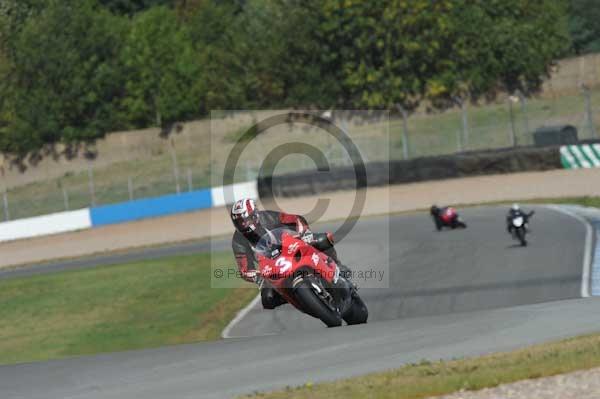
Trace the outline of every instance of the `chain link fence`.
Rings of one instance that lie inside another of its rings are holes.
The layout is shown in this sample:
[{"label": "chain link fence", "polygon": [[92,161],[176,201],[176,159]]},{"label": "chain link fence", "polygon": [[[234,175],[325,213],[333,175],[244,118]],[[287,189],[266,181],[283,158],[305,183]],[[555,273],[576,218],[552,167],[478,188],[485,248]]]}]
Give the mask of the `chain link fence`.
[{"label": "chain link fence", "polygon": [[[77,158],[72,161],[47,159],[23,172],[7,166],[3,166],[0,186],[1,208],[0,216],[4,221],[45,214],[200,189],[211,186],[211,170],[222,170],[211,162],[210,143],[216,136],[222,153],[217,162],[223,162],[237,138],[263,116],[255,115],[250,119],[228,124],[230,130],[221,132],[211,131],[208,121],[191,122],[178,127],[168,135],[163,135],[158,129],[112,134],[106,139],[99,142],[91,149],[95,156]],[[333,117],[336,124],[347,132],[366,162],[391,159],[404,159],[486,149],[532,145],[535,130],[544,126],[571,125],[577,128],[579,139],[600,139],[600,89],[583,86],[577,93],[543,98],[526,98],[518,93],[487,105],[469,105],[439,113],[396,113],[389,122],[353,120],[351,116]],[[287,132],[276,132],[255,141],[253,149],[240,161],[236,181],[254,180],[260,172],[260,166],[256,162],[262,149],[287,142],[300,136],[323,151],[332,166],[350,165],[350,160],[340,145],[328,135],[298,127]],[[288,160],[274,171],[279,174],[315,168],[314,162],[304,156],[290,156]]]}]

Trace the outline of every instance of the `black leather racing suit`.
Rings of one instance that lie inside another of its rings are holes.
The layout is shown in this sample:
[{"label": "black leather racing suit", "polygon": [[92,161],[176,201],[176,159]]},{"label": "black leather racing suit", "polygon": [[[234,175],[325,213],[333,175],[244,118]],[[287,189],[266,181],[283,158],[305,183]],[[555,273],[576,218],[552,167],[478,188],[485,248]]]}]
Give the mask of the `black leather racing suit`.
[{"label": "black leather racing suit", "polygon": [[[254,282],[256,274],[257,260],[253,248],[258,242],[262,236],[261,232],[251,232],[244,234],[236,230],[232,239],[232,247],[238,268],[243,278],[248,281]],[[268,211],[258,211],[259,225],[260,230],[264,233],[265,229],[270,230],[281,227],[288,227],[302,234],[310,229],[306,220],[303,216],[274,211]],[[312,245],[332,258],[339,266],[342,273],[346,273],[348,277],[349,269],[340,263],[331,238],[325,233],[317,234],[313,233],[314,241]],[[262,305],[266,309],[272,309],[287,302],[271,287],[264,284],[261,290]]]}]

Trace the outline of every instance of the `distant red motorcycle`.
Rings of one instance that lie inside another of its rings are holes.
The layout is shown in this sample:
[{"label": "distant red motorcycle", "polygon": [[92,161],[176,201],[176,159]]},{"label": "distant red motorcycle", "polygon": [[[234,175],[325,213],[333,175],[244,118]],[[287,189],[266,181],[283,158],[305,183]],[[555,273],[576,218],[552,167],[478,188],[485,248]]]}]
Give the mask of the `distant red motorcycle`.
[{"label": "distant red motorcycle", "polygon": [[460,228],[465,228],[468,226],[466,224],[457,213],[456,209],[449,207],[440,208],[434,205],[431,208],[430,212],[435,224],[437,230],[439,231],[446,227],[453,229]]},{"label": "distant red motorcycle", "polygon": [[268,231],[262,236],[255,248],[258,260],[260,273],[263,279],[275,289],[286,301],[301,311],[319,319],[329,327],[341,326],[343,319],[349,325],[366,323],[368,316],[367,307],[359,296],[355,288],[346,278],[341,276],[339,268],[332,259],[301,239],[296,231],[283,227]]}]

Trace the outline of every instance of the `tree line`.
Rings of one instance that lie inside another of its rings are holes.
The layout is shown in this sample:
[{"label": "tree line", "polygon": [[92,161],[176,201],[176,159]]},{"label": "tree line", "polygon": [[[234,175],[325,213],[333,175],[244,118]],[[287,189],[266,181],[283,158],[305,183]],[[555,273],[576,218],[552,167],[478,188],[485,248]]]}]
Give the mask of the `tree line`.
[{"label": "tree line", "polygon": [[110,131],[157,126],[162,127],[207,115],[211,109],[235,109],[296,107],[370,109],[412,109],[425,100],[434,107],[446,107],[461,101],[491,98],[499,91],[535,92],[557,57],[598,49],[598,26],[592,18],[600,9],[594,0],[393,0],[372,2],[349,0],[1,0],[0,5],[0,151],[21,156],[58,142],[73,143],[93,141]]}]

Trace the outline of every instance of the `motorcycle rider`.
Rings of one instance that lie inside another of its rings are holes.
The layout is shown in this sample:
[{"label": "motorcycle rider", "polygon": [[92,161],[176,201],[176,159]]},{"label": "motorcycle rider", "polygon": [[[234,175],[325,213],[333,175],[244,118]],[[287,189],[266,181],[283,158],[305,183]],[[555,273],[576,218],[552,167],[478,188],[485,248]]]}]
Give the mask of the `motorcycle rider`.
[{"label": "motorcycle rider", "polygon": [[[231,209],[230,216],[236,230],[233,235],[232,246],[237,265],[243,279],[249,282],[262,283],[257,271],[257,260],[253,248],[267,231],[280,227],[287,227],[297,231],[301,239],[331,257],[340,269],[340,274],[345,277],[350,277],[351,271],[339,261],[334,245],[333,233],[312,233],[306,220],[303,216],[268,210],[258,210],[255,203],[252,199],[244,198],[235,202]],[[261,287],[261,294],[262,304],[265,309],[272,309],[286,303],[285,299],[263,281]]]},{"label": "motorcycle rider", "polygon": [[443,224],[440,219],[441,212],[446,209],[444,208],[440,209],[436,204],[432,205],[430,209],[430,213],[432,217],[434,220],[437,230],[439,230],[442,228]]},{"label": "motorcycle rider", "polygon": [[523,217],[524,221],[524,225],[527,230],[528,226],[529,218],[536,212],[532,210],[532,211],[528,213],[523,212],[518,204],[514,203],[511,207],[508,213],[506,218],[507,224],[507,230],[509,234],[512,234],[514,227],[512,221],[517,217]]},{"label": "motorcycle rider", "polygon": [[453,210],[453,208],[447,207],[441,207],[441,208],[436,205],[432,205],[430,209],[430,213],[434,220],[437,229],[440,230],[443,226],[444,224],[441,218],[448,210]]},{"label": "motorcycle rider", "polygon": [[466,223],[462,221],[457,212],[455,208],[451,207],[441,207],[441,208],[436,205],[432,205],[430,209],[430,213],[434,221],[437,230],[440,231],[445,225],[453,229],[460,228],[466,228]]}]

